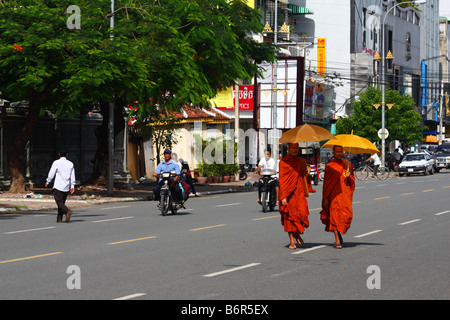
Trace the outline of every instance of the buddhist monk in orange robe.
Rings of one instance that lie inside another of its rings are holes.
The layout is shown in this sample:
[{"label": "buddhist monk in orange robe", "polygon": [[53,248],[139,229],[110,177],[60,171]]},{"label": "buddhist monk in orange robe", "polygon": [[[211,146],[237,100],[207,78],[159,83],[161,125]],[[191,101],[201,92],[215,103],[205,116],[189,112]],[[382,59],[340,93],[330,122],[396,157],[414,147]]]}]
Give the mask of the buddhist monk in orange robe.
[{"label": "buddhist monk in orange robe", "polygon": [[299,151],[299,147],[297,143],[290,143],[288,150],[289,154],[282,159],[279,164],[279,183],[280,187],[279,194],[279,206],[281,217],[281,223],[284,227],[285,232],[288,232],[290,241],[289,249],[296,249],[296,245],[294,239],[302,246],[303,240],[300,236],[309,225],[308,217],[309,213],[306,197],[309,193],[306,184],[306,177],[307,173],[306,166],[306,160],[297,156]]},{"label": "buddhist monk in orange robe", "polygon": [[353,195],[355,188],[355,179],[351,162],[342,160],[343,154],[343,150],[342,146],[334,146],[333,150],[334,158],[326,166],[323,186],[322,203],[321,220],[325,227],[325,231],[330,232],[334,232],[335,236],[335,240],[334,247],[341,250],[343,241],[341,234],[345,234],[350,227],[353,215],[352,207]]}]

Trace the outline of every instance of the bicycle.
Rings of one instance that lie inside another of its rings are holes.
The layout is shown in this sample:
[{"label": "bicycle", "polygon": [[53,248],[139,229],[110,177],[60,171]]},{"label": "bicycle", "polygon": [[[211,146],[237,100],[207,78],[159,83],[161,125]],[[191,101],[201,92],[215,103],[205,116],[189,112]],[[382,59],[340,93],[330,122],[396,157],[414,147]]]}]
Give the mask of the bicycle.
[{"label": "bicycle", "polygon": [[[365,165],[361,166],[356,169],[354,169],[354,174],[356,178],[357,179],[362,181],[367,179],[369,176],[369,174],[373,174],[371,175],[374,176],[374,168],[373,168],[367,164],[363,164]],[[386,180],[389,176],[389,169],[386,167],[378,167],[377,173],[375,176],[380,180]]]}]

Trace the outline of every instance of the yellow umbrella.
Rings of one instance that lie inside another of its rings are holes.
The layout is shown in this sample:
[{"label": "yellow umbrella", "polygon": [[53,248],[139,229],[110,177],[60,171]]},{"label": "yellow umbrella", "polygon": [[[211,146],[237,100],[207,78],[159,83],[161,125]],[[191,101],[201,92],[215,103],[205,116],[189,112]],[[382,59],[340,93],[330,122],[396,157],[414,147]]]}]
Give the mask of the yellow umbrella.
[{"label": "yellow umbrella", "polygon": [[308,124],[304,124],[296,127],[287,131],[287,132],[283,133],[281,138],[279,139],[279,143],[297,143],[313,141],[322,141],[327,140],[334,139],[334,135],[332,135],[329,131],[322,127]]},{"label": "yellow umbrella", "polygon": [[329,141],[322,146],[322,148],[328,148],[332,149],[334,145],[342,146],[344,151],[350,152],[356,154],[368,154],[381,153],[372,142],[365,138],[356,135],[352,134],[346,134],[336,135],[335,138]]}]

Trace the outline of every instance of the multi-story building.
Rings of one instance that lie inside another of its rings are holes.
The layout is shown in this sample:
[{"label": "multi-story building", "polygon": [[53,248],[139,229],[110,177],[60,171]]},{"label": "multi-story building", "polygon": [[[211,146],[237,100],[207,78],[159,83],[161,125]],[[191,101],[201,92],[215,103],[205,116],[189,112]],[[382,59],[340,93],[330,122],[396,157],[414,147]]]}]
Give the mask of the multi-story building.
[{"label": "multi-story building", "polygon": [[[440,65],[441,97],[440,104],[443,108],[439,110],[439,129],[442,127],[446,128],[443,130],[438,130],[438,138],[441,143],[445,139],[450,139],[450,69],[449,65],[450,59],[449,60],[450,45],[449,41],[450,29],[450,14],[449,17],[440,17],[439,34],[440,32]],[[442,131],[442,137],[439,137],[439,135]]]},{"label": "multi-story building", "polygon": [[274,41],[275,3],[277,3],[278,36],[277,43],[283,50],[282,54],[304,57],[304,99],[301,111],[305,122],[319,123],[329,128],[330,119],[351,114],[351,104],[366,87],[381,84],[381,59],[385,59],[385,77],[387,86],[404,94],[410,95],[416,103],[416,109],[422,116],[424,123],[431,129],[424,134],[436,134],[441,100],[441,85],[439,51],[439,0],[416,1],[415,7],[411,1],[400,6],[398,0],[323,0],[319,1],[307,0],[255,0],[255,7],[261,11],[263,22],[266,26],[262,36],[262,41]]}]

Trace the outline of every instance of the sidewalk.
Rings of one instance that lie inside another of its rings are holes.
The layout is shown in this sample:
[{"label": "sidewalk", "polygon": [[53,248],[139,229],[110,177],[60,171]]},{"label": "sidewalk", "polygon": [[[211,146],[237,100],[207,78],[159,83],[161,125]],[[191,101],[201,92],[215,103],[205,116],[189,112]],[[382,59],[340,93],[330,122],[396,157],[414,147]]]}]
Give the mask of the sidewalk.
[{"label": "sidewalk", "polygon": [[[125,185],[116,185],[112,196],[108,195],[107,190],[103,188],[96,188],[89,186],[85,186],[77,187],[74,194],[68,196],[66,203],[69,208],[73,209],[93,206],[108,203],[115,203],[137,201],[148,201],[153,200],[153,191],[154,183],[145,183],[137,184],[132,183]],[[11,213],[37,211],[56,210],[57,207],[50,188],[31,188],[25,195],[13,194],[3,191],[0,195],[0,215]],[[239,181],[224,183],[198,184],[194,185],[199,197],[213,194],[254,191],[253,186],[246,186],[246,182],[250,182],[253,185],[257,178],[254,174],[249,172],[246,181]],[[192,193],[190,197],[195,197]]]}]

